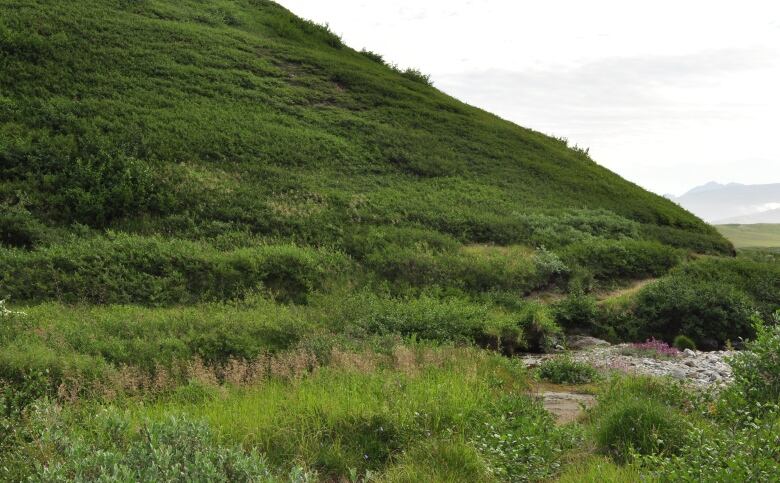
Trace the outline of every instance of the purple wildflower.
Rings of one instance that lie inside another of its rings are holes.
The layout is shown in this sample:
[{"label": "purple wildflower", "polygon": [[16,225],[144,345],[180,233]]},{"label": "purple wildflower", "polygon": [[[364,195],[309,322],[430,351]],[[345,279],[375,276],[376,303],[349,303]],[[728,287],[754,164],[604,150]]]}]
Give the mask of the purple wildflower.
[{"label": "purple wildflower", "polygon": [[643,343],[635,343],[631,344],[633,348],[642,351],[654,352],[659,355],[673,357],[679,356],[680,352],[677,348],[672,347],[667,343],[653,338]]}]

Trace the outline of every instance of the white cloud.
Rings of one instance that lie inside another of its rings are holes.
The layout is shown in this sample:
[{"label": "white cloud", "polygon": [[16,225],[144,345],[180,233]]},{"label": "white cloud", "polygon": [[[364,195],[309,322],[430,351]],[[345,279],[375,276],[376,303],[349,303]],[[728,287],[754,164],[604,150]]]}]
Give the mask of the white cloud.
[{"label": "white cloud", "polygon": [[659,0],[651,2],[552,0],[541,2],[498,0],[397,0],[393,2],[371,2],[363,0],[281,0],[282,4],[303,16],[331,26],[350,46],[382,52],[388,60],[431,73],[438,88],[526,127],[568,138],[582,146],[589,146],[594,159],[631,180],[656,191],[678,193],[708,181],[755,183],[780,181],[780,143],[776,141],[780,101],[780,6],[775,0],[745,0],[738,4],[727,0]]}]

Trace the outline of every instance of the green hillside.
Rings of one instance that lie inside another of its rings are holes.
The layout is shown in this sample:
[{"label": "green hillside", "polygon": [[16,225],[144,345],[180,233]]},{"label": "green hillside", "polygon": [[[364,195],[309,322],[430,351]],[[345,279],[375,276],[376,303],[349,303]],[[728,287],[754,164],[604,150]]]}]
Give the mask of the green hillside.
[{"label": "green hillside", "polygon": [[[614,342],[685,337],[702,349],[719,349],[760,332],[758,321],[770,322],[780,305],[780,267],[774,258],[736,257],[732,244],[695,216],[602,168],[584,151],[462,103],[437,90],[421,72],[387,66],[377,53],[353,51],[331,32],[265,0],[0,0],[0,481],[548,481],[595,444],[585,422],[559,427],[531,394],[538,382],[513,355],[561,349],[570,333],[594,335]],[[674,409],[651,407],[659,414],[704,413],[682,389],[656,396]],[[647,397],[662,387],[650,380],[627,388],[593,380],[610,397]],[[600,447],[614,471],[623,472],[621,456]]]},{"label": "green hillside", "polygon": [[752,224],[748,225],[717,225],[716,227],[721,234],[728,239],[738,248],[776,248],[780,247],[780,225],[772,224]]},{"label": "green hillside", "polygon": [[[532,214],[561,209],[577,210],[576,225],[589,225],[589,210],[603,210],[640,223],[641,236],[703,251],[728,251],[729,246],[708,227],[670,202],[626,182],[558,140],[516,126],[450,98],[411,73],[398,73],[369,56],[353,51],[325,29],[296,18],[270,1],[212,2],[188,1],[4,2],[0,32],[3,47],[0,77],[0,166],[3,181],[0,196],[8,207],[22,205],[33,214],[29,223],[67,230],[75,223],[93,228],[201,239],[232,232],[293,239],[315,245],[340,244],[356,225],[422,225],[454,236],[463,242],[534,243]],[[32,243],[6,234],[8,244]],[[593,223],[622,222],[615,217]]]}]

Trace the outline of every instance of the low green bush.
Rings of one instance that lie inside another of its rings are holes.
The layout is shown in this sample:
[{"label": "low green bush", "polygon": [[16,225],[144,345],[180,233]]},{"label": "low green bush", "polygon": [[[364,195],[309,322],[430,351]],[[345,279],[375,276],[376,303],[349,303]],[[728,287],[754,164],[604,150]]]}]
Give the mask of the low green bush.
[{"label": "low green bush", "polygon": [[599,405],[594,414],[597,420],[599,413],[623,402],[638,399],[646,399],[686,412],[695,406],[695,393],[691,393],[682,382],[665,378],[632,375],[613,377],[609,379],[598,396]]},{"label": "low green bush", "polygon": [[668,246],[657,242],[634,240],[611,240],[595,238],[571,244],[560,251],[563,260],[569,267],[579,266],[588,269],[598,281],[606,281],[617,279],[626,279],[661,276],[682,261],[681,252]]},{"label": "low green bush", "polygon": [[113,146],[113,142],[96,135],[84,140],[84,156],[43,159],[31,156],[26,159],[27,167],[33,175],[41,195],[33,199],[34,203],[51,218],[67,222],[77,222],[100,227],[108,226],[115,220],[135,216],[140,212],[160,214],[172,211],[174,206],[173,183],[169,178],[168,170],[160,164],[136,158]]},{"label": "low green bush", "polygon": [[601,451],[612,456],[617,462],[625,462],[635,453],[640,455],[657,454],[672,454],[678,452],[685,443],[687,427],[685,421],[679,414],[660,403],[651,399],[629,399],[621,401],[616,401],[607,408],[607,412],[601,416],[597,424],[595,437]]},{"label": "low green bush", "polygon": [[376,63],[383,65],[385,65],[385,61],[382,55],[373,51],[368,50],[364,48],[360,52],[360,53]]},{"label": "low green bush", "polygon": [[583,433],[573,426],[557,427],[550,413],[543,410],[540,402],[526,400],[523,406],[518,406],[515,398],[503,397],[496,402],[497,407],[504,407],[502,419],[485,424],[474,438],[474,445],[484,457],[498,481],[547,481],[559,473],[563,465],[562,456],[583,443]]},{"label": "low green bush", "polygon": [[456,481],[468,481],[491,482],[498,481],[491,473],[489,468],[481,454],[471,445],[456,438],[448,438],[423,442],[407,451],[399,458],[400,462],[389,468],[381,480],[388,483],[402,483],[416,481],[423,481],[433,483],[446,483]]},{"label": "low green bush", "polygon": [[[14,320],[0,319],[0,377],[21,383],[31,371],[44,372],[54,389],[65,380],[77,379],[86,387],[91,382],[110,379],[119,367],[130,366],[141,371],[144,376],[151,377],[158,368],[174,369],[198,358],[209,364],[221,364],[231,359],[252,360],[265,353],[273,353],[293,348],[312,328],[293,308],[264,300],[258,300],[251,306],[216,304],[170,308],[150,308],[127,306],[93,307],[68,307],[58,304],[44,304],[28,309],[26,318]],[[50,334],[43,338],[30,338],[30,333]]]},{"label": "low green bush", "polygon": [[740,291],[749,296],[753,305],[760,310],[763,317],[768,321],[772,315],[780,306],[780,263],[769,261],[760,262],[745,258],[706,258],[680,266],[671,274],[675,277],[686,280],[690,283],[700,281],[722,286],[728,286]]},{"label": "low green bush", "polygon": [[51,230],[36,218],[27,210],[18,206],[8,206],[0,203],[0,246],[24,248],[28,249],[48,241],[51,237]]},{"label": "low green bush", "polygon": [[524,339],[527,345],[526,349],[537,352],[547,352],[553,349],[562,343],[563,337],[562,329],[557,325],[553,314],[549,307],[540,303],[529,303],[522,306],[517,313],[519,318],[519,324],[523,331]]},{"label": "low green bush", "polygon": [[648,224],[642,224],[640,231],[642,236],[676,248],[686,249],[694,252],[725,256],[734,255],[735,251],[733,245],[725,238],[719,235],[715,229],[709,226],[703,226],[698,230],[685,229],[669,226],[663,226]]},{"label": "low green bush", "polygon": [[387,245],[382,251],[376,251],[365,257],[364,264],[383,278],[390,280],[407,287],[422,287],[435,285],[443,287],[451,287],[473,292],[482,292],[496,290],[511,290],[526,293],[547,286],[564,277],[568,269],[554,253],[543,250],[536,251],[522,246],[503,247],[486,245],[471,245],[445,251],[428,248],[429,243],[412,246]]},{"label": "low green bush", "polygon": [[739,427],[701,428],[693,428],[688,436],[689,442],[680,449],[678,455],[648,455],[639,459],[643,474],[648,481],[689,482],[765,482],[776,481],[780,471],[780,436],[777,431],[780,426],[780,418],[776,412],[762,418],[753,419],[748,426]]},{"label": "low green bush", "polygon": [[688,337],[684,335],[679,335],[674,338],[672,346],[681,351],[683,351],[686,349],[695,350],[697,349],[696,345],[694,341]]},{"label": "low green bush", "polygon": [[575,329],[583,331],[591,331],[596,323],[599,309],[595,297],[586,294],[581,291],[575,291],[564,299],[553,304],[553,312],[557,323],[562,327],[570,330]]},{"label": "low green bush", "polygon": [[392,225],[388,226],[375,226],[357,230],[347,235],[343,242],[346,252],[362,262],[377,253],[381,253],[395,248],[412,249],[417,249],[421,251],[440,252],[451,252],[457,250],[460,244],[456,239],[449,235],[430,229],[415,226],[399,227]]},{"label": "low green bush", "polygon": [[415,82],[423,84],[427,86],[432,86],[433,84],[432,80],[430,75],[422,73],[419,69],[412,68],[408,68],[400,73],[402,76]]},{"label": "low green bush", "polygon": [[556,384],[585,384],[597,380],[599,376],[597,371],[591,365],[575,361],[571,357],[563,356],[559,356],[542,362],[539,368],[539,377],[544,380]]},{"label": "low green bush", "polygon": [[678,335],[682,333],[691,338],[697,346],[703,349],[716,349],[723,346],[729,340],[734,341],[752,336],[753,331],[751,319],[754,308],[748,295],[732,286],[704,280],[693,280],[688,277],[673,276],[661,280],[646,287],[637,295],[633,309],[633,315],[639,322],[639,334],[640,340],[655,338],[670,342]]},{"label": "low green bush", "polygon": [[[426,295],[415,297],[398,298],[379,295],[366,291],[342,299],[336,313],[329,312],[322,315],[328,319],[321,322],[336,331],[350,333],[360,337],[367,335],[400,335],[404,337],[413,337],[420,340],[470,342],[499,339],[503,336],[511,339],[505,343],[521,344],[523,333],[518,321],[508,313],[492,309],[485,304],[475,303],[461,297],[450,297],[442,299]],[[330,305],[328,298],[318,302],[318,304]]]},{"label": "low green bush", "polygon": [[255,290],[266,290],[284,301],[305,301],[307,295],[348,266],[344,256],[325,250],[299,247],[295,245],[264,245],[222,253],[203,243],[119,234],[111,234],[107,237],[79,240],[30,251],[0,249],[0,285],[5,294],[16,301],[34,301],[57,300],[70,303],[85,302],[108,304],[134,303],[154,306],[239,299]]},{"label": "low green bush", "polygon": [[128,418],[117,411],[98,412],[95,421],[90,424],[100,436],[88,438],[67,434],[62,426],[57,424],[56,415],[51,407],[44,407],[37,410],[48,413],[37,417],[49,419],[37,439],[41,447],[59,447],[61,452],[54,452],[46,463],[36,467],[32,479],[43,481],[134,481],[147,482],[170,481],[193,481],[250,482],[271,480],[273,476],[263,456],[252,450],[246,451],[239,446],[221,446],[207,424],[182,417],[173,416],[157,421],[145,421],[137,433],[133,432]]},{"label": "low green bush", "polygon": [[731,410],[742,411],[746,410],[762,412],[762,405],[780,404],[780,310],[774,314],[774,324],[766,325],[759,317],[754,317],[755,339],[746,343],[744,350],[737,353],[729,362],[732,368],[734,379],[733,385],[728,388],[724,395],[724,399],[729,403]]}]

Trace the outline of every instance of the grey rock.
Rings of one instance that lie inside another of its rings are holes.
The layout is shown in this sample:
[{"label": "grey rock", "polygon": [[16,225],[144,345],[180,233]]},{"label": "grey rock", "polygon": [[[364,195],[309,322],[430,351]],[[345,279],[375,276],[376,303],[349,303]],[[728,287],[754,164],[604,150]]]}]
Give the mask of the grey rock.
[{"label": "grey rock", "polygon": [[612,345],[609,342],[596,338],[588,336],[578,336],[569,336],[566,341],[568,348],[574,350],[578,350],[595,348],[608,347]]}]

